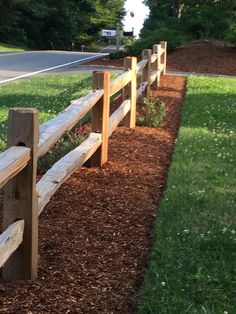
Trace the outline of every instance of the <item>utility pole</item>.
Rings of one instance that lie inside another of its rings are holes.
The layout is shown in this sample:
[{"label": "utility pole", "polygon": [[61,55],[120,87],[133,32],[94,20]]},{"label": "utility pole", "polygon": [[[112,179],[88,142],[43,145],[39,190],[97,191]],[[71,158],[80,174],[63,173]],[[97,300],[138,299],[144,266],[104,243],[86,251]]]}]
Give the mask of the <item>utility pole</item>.
[{"label": "utility pole", "polygon": [[119,50],[120,48],[120,40],[119,29],[120,31],[119,27],[119,23],[117,23],[116,34],[116,49]]}]

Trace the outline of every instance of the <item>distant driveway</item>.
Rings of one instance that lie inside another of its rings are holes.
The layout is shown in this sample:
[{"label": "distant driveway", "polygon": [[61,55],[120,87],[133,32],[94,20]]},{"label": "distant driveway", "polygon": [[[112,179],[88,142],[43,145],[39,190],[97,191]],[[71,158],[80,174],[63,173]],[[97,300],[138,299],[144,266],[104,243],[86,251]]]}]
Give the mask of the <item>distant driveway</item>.
[{"label": "distant driveway", "polygon": [[85,61],[100,58],[107,54],[103,53],[87,53],[75,52],[53,51],[40,51],[30,52],[21,52],[4,54],[0,54],[0,84],[9,82],[18,79],[30,76],[49,71],[59,71],[73,67],[73,65],[85,62]]},{"label": "distant driveway", "polygon": [[[118,51],[117,49],[117,45],[111,45],[107,46],[98,52],[107,53],[114,53]],[[124,46],[120,45],[119,48],[119,50],[124,50]]]}]

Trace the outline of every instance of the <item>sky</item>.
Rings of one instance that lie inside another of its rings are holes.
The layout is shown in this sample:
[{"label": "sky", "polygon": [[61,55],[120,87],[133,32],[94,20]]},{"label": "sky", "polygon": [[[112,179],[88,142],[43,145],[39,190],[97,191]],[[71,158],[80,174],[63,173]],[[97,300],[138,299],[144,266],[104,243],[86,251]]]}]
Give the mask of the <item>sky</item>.
[{"label": "sky", "polygon": [[[126,11],[128,11],[125,18],[123,22],[124,24],[124,30],[127,31],[132,31],[132,27],[134,27],[134,34],[136,37],[139,33],[143,25],[144,20],[147,16],[149,12],[149,8],[145,6],[142,2],[142,0],[126,0],[125,7]],[[131,10],[135,14],[133,18],[129,15]]]}]

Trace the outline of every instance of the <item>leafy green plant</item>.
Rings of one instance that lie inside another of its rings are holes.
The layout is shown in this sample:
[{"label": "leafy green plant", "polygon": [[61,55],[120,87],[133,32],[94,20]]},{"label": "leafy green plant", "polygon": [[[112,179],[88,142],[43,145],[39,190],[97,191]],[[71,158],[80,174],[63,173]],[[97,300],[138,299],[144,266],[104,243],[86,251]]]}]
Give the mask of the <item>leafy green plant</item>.
[{"label": "leafy green plant", "polygon": [[161,126],[162,120],[164,117],[166,113],[166,107],[164,102],[159,99],[151,99],[145,98],[144,101],[144,106],[142,107],[142,111],[140,115],[137,119],[137,124],[139,125],[143,125],[151,127],[156,127]]},{"label": "leafy green plant", "polygon": [[53,148],[44,156],[39,159],[38,164],[38,171],[41,175],[42,174],[44,173],[53,166],[53,164],[59,160],[65,155],[78,146],[82,142],[82,138],[78,137],[79,138],[70,137],[66,135],[61,138]]},{"label": "leafy green plant", "polygon": [[229,27],[226,33],[226,37],[225,35],[226,40],[227,40],[235,45],[236,45],[236,22],[233,22]]},{"label": "leafy green plant", "polygon": [[157,0],[146,0],[145,2],[148,6],[150,10],[149,16],[144,23],[143,29],[141,30],[140,37],[131,49],[139,50],[140,54],[140,45],[142,49],[147,48],[147,44],[154,44],[162,40],[168,41],[168,45],[171,50],[178,45],[180,40],[182,44],[187,40],[204,39],[218,39],[235,43],[235,21],[236,11],[235,0],[215,1],[216,0],[200,1],[193,1],[185,0],[179,1]]},{"label": "leafy green plant", "polygon": [[151,30],[147,30],[143,31],[143,36],[137,40],[135,42],[133,45],[128,47],[127,50],[127,54],[130,55],[137,55],[141,54],[142,50],[145,49],[149,48],[151,49],[154,44],[157,44],[162,41],[167,41],[168,43],[168,50],[172,50],[177,47],[181,45],[187,38],[184,34],[175,29],[171,29],[171,28],[166,26],[162,26],[159,28],[155,28]]},{"label": "leafy green plant", "polygon": [[38,172],[41,174],[45,173],[46,171],[52,167],[54,163],[61,159],[61,158],[81,144],[87,136],[89,132],[89,126],[85,125],[74,129],[75,130],[65,133],[65,134],[47,154],[39,159],[38,164]]},{"label": "leafy green plant", "polygon": [[118,59],[123,58],[127,56],[127,52],[123,50],[122,50],[112,53],[109,54],[109,59]]},{"label": "leafy green plant", "polygon": [[[91,79],[91,75],[77,74],[67,75],[69,74],[61,74],[49,74],[44,76],[34,77],[27,80],[22,80],[14,82],[11,84],[0,85],[0,151],[5,150],[6,144],[7,122],[9,108],[22,107],[36,108],[40,113],[40,122],[41,124],[55,117],[60,112],[64,110],[69,105],[71,100],[79,98],[87,94],[92,85]],[[86,123],[88,116],[87,114],[82,123]]]}]

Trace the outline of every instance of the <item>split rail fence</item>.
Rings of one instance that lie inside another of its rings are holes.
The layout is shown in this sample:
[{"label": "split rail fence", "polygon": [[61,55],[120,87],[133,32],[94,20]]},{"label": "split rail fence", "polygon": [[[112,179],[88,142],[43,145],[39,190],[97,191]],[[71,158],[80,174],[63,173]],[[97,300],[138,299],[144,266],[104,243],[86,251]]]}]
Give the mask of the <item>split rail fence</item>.
[{"label": "split rail fence", "polygon": [[[64,181],[68,178],[81,166],[88,160],[91,166],[100,166],[106,162],[108,157],[108,138],[122,121],[124,125],[134,129],[136,121],[136,102],[137,98],[149,96],[151,83],[159,86],[161,74],[166,74],[167,42],[163,42],[153,46],[153,50],[149,49],[143,50],[142,59],[138,64],[136,58],[132,57],[125,58],[124,65],[124,73],[111,82],[109,72],[93,72],[93,89],[85,96],[71,102],[70,106],[53,119],[39,126],[39,114],[36,109],[18,108],[10,109],[8,121],[7,148],[0,156],[0,186],[4,191],[3,226],[3,232],[0,236],[0,269],[2,266],[2,276],[4,280],[11,281],[21,279],[34,280],[37,276],[38,232],[38,218],[45,206]],[[79,146],[70,152],[57,162],[36,183],[37,162],[38,158],[44,155],[49,151],[65,132],[72,128],[91,110],[91,133]],[[117,110],[110,115],[110,97],[120,91],[123,91],[123,101]],[[141,75],[141,84],[137,90],[137,75]]]}]

